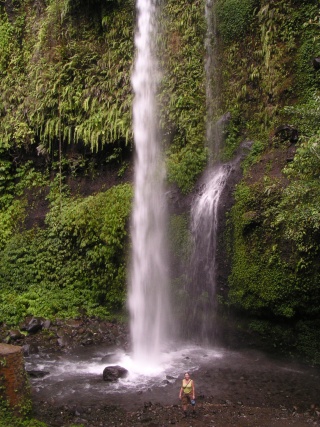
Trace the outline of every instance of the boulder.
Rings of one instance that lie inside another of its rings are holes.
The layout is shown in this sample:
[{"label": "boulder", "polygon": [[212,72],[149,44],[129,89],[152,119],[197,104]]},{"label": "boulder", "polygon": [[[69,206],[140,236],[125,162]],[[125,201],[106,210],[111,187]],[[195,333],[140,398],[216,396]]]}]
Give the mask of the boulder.
[{"label": "boulder", "polygon": [[27,371],[27,373],[30,377],[35,378],[42,378],[50,374],[51,373],[47,371],[35,370],[31,370]]},{"label": "boulder", "polygon": [[62,336],[61,334],[57,341],[59,346],[62,347],[70,347],[72,343],[72,338],[66,334],[63,334]]},{"label": "boulder", "polygon": [[43,323],[43,329],[49,329],[51,325],[51,324],[50,320],[45,320]]},{"label": "boulder", "polygon": [[43,319],[38,317],[33,317],[29,322],[23,329],[30,333],[35,333],[42,329],[43,325]]},{"label": "boulder", "polygon": [[274,132],[274,136],[276,137],[279,142],[289,142],[293,144],[297,143],[299,138],[299,133],[297,129],[291,125],[285,124],[277,127]]},{"label": "boulder", "polygon": [[110,353],[108,354],[107,354],[101,358],[101,362],[104,363],[115,363],[117,361],[118,357],[116,353]]},{"label": "boulder", "polygon": [[128,373],[128,371],[124,368],[118,365],[114,365],[116,366],[107,366],[103,371],[103,379],[104,381],[113,382],[117,381],[119,378],[123,378],[127,377]]},{"label": "boulder", "polygon": [[35,354],[39,353],[39,349],[37,345],[34,343],[30,343],[32,344],[27,344],[23,345],[23,352],[24,356],[30,356],[31,354]]},{"label": "boulder", "polygon": [[19,330],[15,329],[9,331],[10,341],[12,341],[24,338],[24,336]]},{"label": "boulder", "polygon": [[320,57],[317,57],[313,59],[313,66],[316,71],[320,70]]}]

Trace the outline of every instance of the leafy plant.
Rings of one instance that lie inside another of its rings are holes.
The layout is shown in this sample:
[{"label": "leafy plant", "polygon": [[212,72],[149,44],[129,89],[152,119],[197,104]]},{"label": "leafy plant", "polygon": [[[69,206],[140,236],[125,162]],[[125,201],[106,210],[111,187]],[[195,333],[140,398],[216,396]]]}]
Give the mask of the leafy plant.
[{"label": "leafy plant", "polygon": [[207,154],[204,148],[205,140],[205,92],[203,83],[204,79],[204,45],[203,41],[205,30],[204,10],[202,1],[189,2],[185,1],[177,2],[169,0],[164,7],[160,19],[161,37],[158,48],[161,67],[164,71],[162,80],[159,90],[160,116],[161,124],[167,149],[168,160],[167,165],[169,182],[177,184],[181,189],[185,193],[191,190],[198,176],[202,171],[206,163]]},{"label": "leafy plant", "polygon": [[179,152],[171,154],[168,159],[168,176],[169,182],[176,182],[184,194],[190,192],[194,184],[196,179],[200,174],[203,170],[206,164],[207,160],[207,153],[205,148],[196,148],[191,145],[187,145],[187,146],[180,150]]},{"label": "leafy plant", "polygon": [[8,21],[6,15],[0,15],[0,47],[1,51],[0,66],[0,73],[3,74],[6,72],[8,65],[11,51],[13,43],[12,44],[12,39],[14,32],[12,25]]},{"label": "leafy plant", "polygon": [[88,315],[99,315],[104,317],[121,309],[125,298],[127,222],[131,207],[132,189],[128,183],[84,199],[69,199],[65,196],[61,205],[59,198],[52,200],[53,206],[47,218],[47,230],[33,230],[13,236],[7,243],[2,252],[0,263],[0,287],[1,291],[0,304],[1,310],[0,321],[16,324],[29,314],[50,318],[57,317],[76,317],[80,309],[84,309]]},{"label": "leafy plant", "polygon": [[258,1],[252,0],[218,0],[216,7],[216,11],[218,22],[218,28],[221,33],[221,37],[223,41],[227,43],[232,41],[244,35],[247,29],[250,24],[250,19],[252,19],[253,15],[254,8]]}]

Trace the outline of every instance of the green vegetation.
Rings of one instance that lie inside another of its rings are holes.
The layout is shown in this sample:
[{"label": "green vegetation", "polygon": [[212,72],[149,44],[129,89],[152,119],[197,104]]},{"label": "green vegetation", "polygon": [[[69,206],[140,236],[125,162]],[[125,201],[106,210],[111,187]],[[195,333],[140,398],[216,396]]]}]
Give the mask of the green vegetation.
[{"label": "green vegetation", "polygon": [[78,316],[80,312],[86,311],[87,315],[105,317],[115,313],[121,309],[124,303],[127,250],[127,234],[128,220],[131,208],[132,188],[128,183],[86,198],[72,198],[65,196],[62,201],[58,198],[52,201],[52,207],[46,218],[47,227],[43,230],[29,230],[13,236],[3,250],[0,265],[0,304],[1,310],[0,321],[13,324],[17,324],[28,315],[42,316],[47,318],[62,317],[70,318]]},{"label": "green vegetation", "polygon": [[204,60],[204,41],[205,31],[204,6],[203,2],[198,0],[191,2],[169,0],[164,7],[161,18],[161,29],[165,42],[161,39],[161,44],[158,49],[164,74],[160,90],[161,114],[161,123],[168,146],[167,153],[168,179],[170,183],[176,183],[185,194],[191,191],[196,179],[206,166],[207,154],[205,147],[205,113]]},{"label": "green vegetation", "polygon": [[[40,20],[30,2],[26,2],[24,13],[15,9],[12,25],[8,28],[6,12],[0,14],[2,19],[1,44],[5,45],[7,53],[2,61],[1,102],[4,114],[1,115],[0,126],[1,137],[0,146],[5,148],[31,145],[35,144],[42,153],[57,150],[57,142],[72,143],[81,141],[95,151],[103,145],[113,143],[128,143],[131,137],[130,130],[131,103],[130,74],[133,47],[132,23],[132,6],[125,6],[109,3],[105,5],[97,3],[89,15],[85,3],[79,2],[78,9],[66,0],[59,0],[40,5]],[[13,38],[6,42],[8,30]]]},{"label": "green vegetation", "polygon": [[26,401],[22,408],[20,408],[20,414],[18,415],[16,410],[14,414],[7,402],[0,397],[0,427],[8,427],[6,426],[15,427],[46,427],[46,424],[34,419],[30,416],[31,408],[31,401],[29,400]]},{"label": "green vegetation", "polygon": [[[311,1],[302,5],[295,1],[280,0],[273,2],[261,1],[250,21],[246,23],[246,32],[241,42],[236,35],[228,37],[228,43],[223,52],[225,108],[229,108],[233,115],[230,131],[226,141],[226,153],[230,154],[240,139],[246,137],[254,140],[251,153],[244,163],[244,180],[237,187],[235,194],[235,203],[229,218],[229,230],[231,234],[230,255],[232,270],[229,280],[230,289],[226,303],[251,319],[247,326],[271,346],[287,353],[293,352],[313,363],[319,363],[320,340],[315,319],[319,316],[320,281],[319,272],[319,198],[320,194],[319,173],[320,158],[319,147],[319,73],[312,67],[312,61],[320,52],[318,33],[317,2]],[[299,140],[295,147],[288,137],[278,141],[273,134],[278,125],[289,123],[299,130]],[[293,161],[286,160],[288,148],[296,151]],[[221,28],[232,16],[224,17],[220,12]],[[253,33],[260,34],[260,38],[252,37]],[[221,7],[228,6],[226,0]]]},{"label": "green vegetation", "polygon": [[206,151],[202,148],[197,148],[197,146],[188,145],[177,152],[173,153],[169,156],[168,162],[169,174],[169,181],[174,183],[175,182],[178,184],[182,192],[186,195],[192,189],[196,178],[204,168],[207,162],[207,155]]},{"label": "green vegetation", "polygon": [[47,424],[41,422],[35,419],[31,418],[24,418],[16,417],[9,412],[7,413],[1,413],[0,426],[1,427],[9,427],[7,426],[14,427],[47,427]]},{"label": "green vegetation", "polygon": [[259,1],[254,0],[218,0],[216,7],[216,12],[218,23],[218,28],[221,33],[221,37],[223,42],[227,43],[242,37],[244,36],[253,16],[254,8]]},{"label": "green vegetation", "polygon": [[[17,325],[27,315],[49,317],[76,317],[81,312],[91,316],[112,317],[123,311],[126,291],[126,269],[128,254],[128,223],[131,207],[132,189],[130,184],[118,185],[88,197],[81,196],[69,183],[85,176],[89,183],[100,177],[101,169],[114,170],[119,180],[131,166],[132,137],[131,122],[132,94],[130,76],[134,56],[133,33],[135,18],[133,0],[84,1],[56,0],[35,3],[30,0],[13,2],[11,8],[0,5],[0,143],[0,322]],[[203,142],[205,106],[203,80],[203,36],[205,31],[202,2],[172,2],[166,4],[160,17],[163,34],[159,44],[164,72],[159,93],[162,131],[167,136],[166,147],[168,154],[168,177],[186,193],[191,190],[196,179],[206,165],[206,153]],[[34,226],[29,216],[45,205],[42,223]]]}]

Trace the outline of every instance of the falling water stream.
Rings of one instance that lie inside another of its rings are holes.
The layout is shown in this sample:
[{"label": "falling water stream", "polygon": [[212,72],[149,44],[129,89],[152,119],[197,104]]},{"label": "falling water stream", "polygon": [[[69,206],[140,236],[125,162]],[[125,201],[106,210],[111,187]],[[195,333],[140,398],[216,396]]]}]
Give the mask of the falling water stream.
[{"label": "falling water stream", "polygon": [[145,370],[159,365],[163,349],[168,339],[168,321],[170,312],[168,292],[167,249],[166,241],[167,219],[167,214],[164,183],[165,171],[161,143],[161,139],[158,128],[158,117],[156,101],[157,86],[159,73],[154,44],[157,28],[157,16],[156,0],[137,0],[138,22],[135,39],[136,53],[135,65],[132,80],[134,92],[133,119],[134,140],[136,153],[135,166],[135,192],[131,233],[132,239],[132,262],[130,274],[129,301],[129,306],[131,317],[131,333],[133,348],[133,359]]},{"label": "falling water stream", "polygon": [[216,55],[217,46],[216,21],[214,11],[214,0],[205,0],[205,16],[207,29],[205,39],[205,50],[206,54],[205,63],[205,71],[206,107],[206,144],[208,145],[209,153],[209,164],[213,164],[217,159],[219,152],[221,139],[221,135],[219,133],[219,127],[216,123],[216,116],[219,109],[219,94],[217,54]]},{"label": "falling water stream", "polygon": [[216,263],[218,239],[217,240],[220,198],[224,190],[233,167],[232,164],[222,164],[218,161],[223,141],[222,132],[223,124],[217,118],[219,111],[220,104],[218,63],[217,58],[217,44],[216,21],[214,12],[215,0],[205,0],[205,15],[207,26],[205,41],[206,58],[205,63],[206,91],[206,143],[209,153],[208,165],[202,180],[201,189],[194,201],[191,210],[191,222],[190,229],[193,239],[193,251],[189,268],[189,282],[188,287],[192,302],[188,310],[188,335],[195,337],[199,343],[214,343],[215,334],[216,288]]},{"label": "falling water stream", "polygon": [[192,303],[192,310],[189,310],[189,315],[190,327],[196,330],[197,341],[201,343],[212,343],[214,339],[215,310],[216,306],[215,298],[216,284],[216,271],[217,239],[219,204],[220,198],[232,170],[232,166],[228,164],[222,164],[208,170],[204,178],[204,183],[201,188],[201,190],[192,207],[191,214],[191,231],[193,238],[193,253],[191,259],[189,274],[190,279],[190,291]]}]

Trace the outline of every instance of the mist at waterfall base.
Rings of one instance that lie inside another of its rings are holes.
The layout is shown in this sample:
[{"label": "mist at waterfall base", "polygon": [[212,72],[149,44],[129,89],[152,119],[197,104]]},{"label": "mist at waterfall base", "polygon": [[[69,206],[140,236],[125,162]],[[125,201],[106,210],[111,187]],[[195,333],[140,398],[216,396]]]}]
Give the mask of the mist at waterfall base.
[{"label": "mist at waterfall base", "polygon": [[[26,371],[34,369],[49,372],[45,377],[31,377],[32,400],[35,408],[46,411],[54,417],[51,407],[55,407],[67,414],[86,411],[95,414],[97,421],[102,414],[112,417],[116,408],[122,408],[126,411],[138,411],[144,413],[146,403],[152,402],[152,408],[159,408],[163,416],[163,423],[158,425],[171,425],[170,413],[175,413],[177,419],[181,419],[181,410],[178,397],[183,372],[187,370],[192,373],[196,386],[198,409],[203,425],[208,425],[206,416],[221,412],[230,422],[214,425],[242,425],[246,418],[240,417],[237,424],[230,418],[233,413],[247,414],[247,420],[252,420],[252,411],[260,411],[263,418],[263,411],[269,408],[270,417],[279,407],[294,408],[294,405],[308,407],[318,401],[320,374],[319,370],[270,358],[258,351],[206,350],[202,348],[190,346],[188,352],[184,350],[172,350],[163,372],[153,376],[145,376],[132,372],[127,378],[115,383],[108,383],[102,380],[102,370],[106,364],[105,357],[119,361],[130,370],[130,365],[125,364],[127,357],[117,349],[100,346],[85,346],[67,354],[36,354],[26,357]],[[99,425],[122,425],[113,417],[113,423],[104,423]],[[253,425],[274,425],[258,422]],[[310,425],[297,423],[279,425]],[[63,424],[49,423],[60,427]],[[78,419],[75,425],[83,423]],[[141,425],[138,420],[135,425]],[[210,407],[209,402],[215,404]]]},{"label": "mist at waterfall base", "polygon": [[[151,373],[150,368],[144,371],[135,363],[130,354],[119,348],[112,348],[101,345],[99,346],[78,348],[68,354],[55,356],[33,355],[26,358],[26,370],[46,373],[45,377],[32,378],[33,392],[42,399],[50,399],[57,404],[67,401],[72,403],[85,399],[89,402],[100,402],[104,398],[109,403],[121,403],[122,398],[125,402],[126,396],[136,396],[137,402],[152,398],[152,390],[166,402],[176,401],[181,383],[181,379],[185,371],[196,372],[204,365],[209,363],[211,365],[223,358],[223,350],[206,349],[196,346],[171,347],[170,352],[163,352],[162,361]],[[128,370],[128,376],[111,383],[103,381],[102,376],[103,369],[107,366],[113,366],[120,365]]]}]

